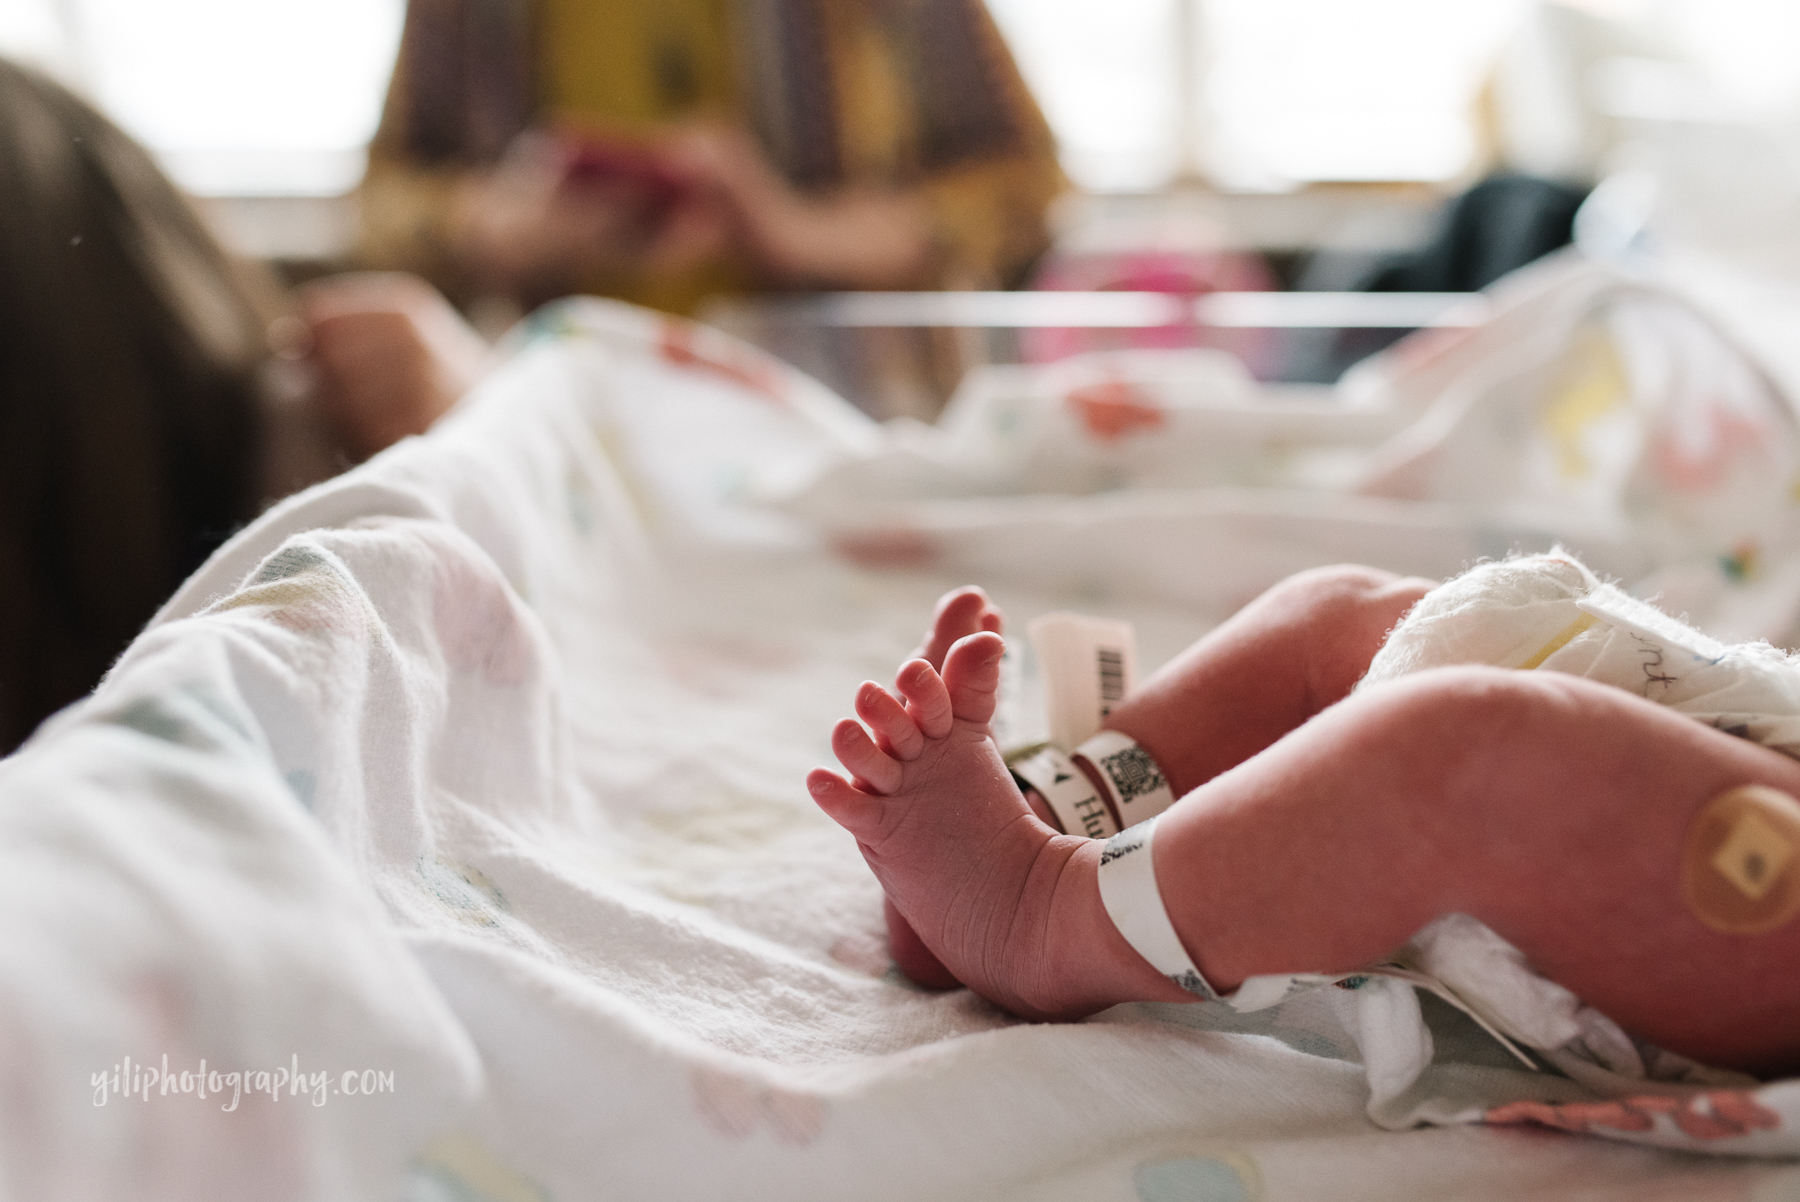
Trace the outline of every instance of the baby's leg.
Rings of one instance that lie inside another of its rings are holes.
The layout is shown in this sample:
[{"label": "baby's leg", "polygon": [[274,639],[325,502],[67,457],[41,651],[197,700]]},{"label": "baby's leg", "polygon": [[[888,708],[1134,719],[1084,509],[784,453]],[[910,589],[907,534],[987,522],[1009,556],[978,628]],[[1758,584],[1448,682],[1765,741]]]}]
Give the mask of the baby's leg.
[{"label": "baby's leg", "polygon": [[[1449,911],[1472,913],[1520,947],[1536,966],[1632,1031],[1673,1050],[1710,1062],[1768,1072],[1800,1064],[1800,922],[1762,936],[1730,936],[1711,931],[1685,909],[1677,879],[1684,837],[1700,806],[1729,787],[1759,782],[1800,795],[1800,765],[1616,689],[1558,675],[1460,667],[1421,674],[1348,700],[1188,795],[1162,819],[1154,857],[1165,904],[1189,954],[1217,988],[1230,991],[1251,974],[1349,970],[1389,954],[1429,921]],[[889,895],[951,971],[989,999],[1028,1016],[1072,1016],[1126,1000],[1180,1000],[1186,996],[1126,947],[1100,904],[1096,874],[1101,843],[1056,836],[1031,817],[984,736],[999,640],[979,634],[953,648],[942,681],[924,664],[909,665],[901,682],[911,710],[863,715],[896,746],[893,757],[866,743],[845,764],[874,788],[860,791],[822,769],[809,780],[819,804],[854,833]]]},{"label": "baby's leg", "polygon": [[1678,883],[1683,844],[1700,807],[1730,787],[1759,782],[1800,796],[1800,765],[1776,752],[1728,736],[1621,690],[1560,674],[1457,667],[1432,671],[1375,689],[1321,715],[1277,745],[1190,795],[1164,817],[1154,850],[1165,903],[1191,955],[1218,988],[1229,989],[1248,976],[1276,972],[1349,969],[1387,954],[1431,919],[1450,911],[1473,914],[1523,950],[1534,966],[1643,1038],[1706,1062],[1766,1072],[1800,1063],[1800,921],[1760,936],[1721,935],[1688,912]]},{"label": "baby's leg", "polygon": [[1132,736],[1151,754],[1178,797],[1266,748],[1322,710],[1347,696],[1395,625],[1435,582],[1364,567],[1340,565],[1301,572],[1270,588],[1153,675],[1114,709],[1104,725]]}]

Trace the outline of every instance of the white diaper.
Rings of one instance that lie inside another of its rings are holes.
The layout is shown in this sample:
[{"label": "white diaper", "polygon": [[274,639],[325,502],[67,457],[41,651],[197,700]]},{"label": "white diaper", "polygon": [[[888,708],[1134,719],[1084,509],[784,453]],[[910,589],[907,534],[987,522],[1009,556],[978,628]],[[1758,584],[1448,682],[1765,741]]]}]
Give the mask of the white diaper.
[{"label": "white diaper", "polygon": [[1360,691],[1425,668],[1465,663],[1557,671],[1614,685],[1706,723],[1800,759],[1800,660],[1765,643],[1726,645],[1597,579],[1583,564],[1562,551],[1479,565],[1427,594],[1395,629],[1356,688]]}]

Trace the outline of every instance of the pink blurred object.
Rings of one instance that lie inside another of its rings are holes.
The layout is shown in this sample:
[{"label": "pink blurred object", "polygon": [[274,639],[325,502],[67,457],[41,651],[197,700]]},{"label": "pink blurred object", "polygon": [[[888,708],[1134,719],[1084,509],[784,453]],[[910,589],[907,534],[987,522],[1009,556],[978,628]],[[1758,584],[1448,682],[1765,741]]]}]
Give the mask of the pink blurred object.
[{"label": "pink blurred object", "polygon": [[[1279,284],[1261,255],[1245,251],[1141,248],[1054,250],[1045,258],[1030,287],[1038,291],[1135,291],[1197,296],[1213,292],[1273,291]],[[1275,346],[1268,331],[1240,329],[1216,329],[1195,322],[1176,325],[1138,328],[1044,328],[1021,331],[1021,358],[1030,363],[1053,362],[1081,352],[1118,349],[1211,347],[1236,353],[1257,378],[1266,378],[1274,366]]]},{"label": "pink blurred object", "polygon": [[561,152],[565,186],[574,187],[628,188],[636,192],[648,210],[658,216],[665,214],[687,198],[692,186],[651,147],[625,141],[600,138],[590,134],[562,133],[557,136],[557,148]]}]

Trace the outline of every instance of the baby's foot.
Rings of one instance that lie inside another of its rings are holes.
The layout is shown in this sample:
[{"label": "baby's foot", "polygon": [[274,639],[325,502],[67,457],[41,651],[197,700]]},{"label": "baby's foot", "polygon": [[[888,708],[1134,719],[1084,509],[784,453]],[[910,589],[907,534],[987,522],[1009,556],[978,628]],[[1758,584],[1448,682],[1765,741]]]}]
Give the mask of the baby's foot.
[{"label": "baby's foot", "polygon": [[[923,643],[909,659],[922,659],[940,673],[950,646],[967,635],[984,631],[1000,634],[1003,629],[1003,615],[978,586],[966,586],[940,597]],[[884,900],[884,915],[889,937],[890,954],[898,968],[914,982],[930,989],[951,989],[961,984],[918,937],[890,897]],[[871,682],[864,685],[864,690],[879,688]]]},{"label": "baby's foot", "polygon": [[986,998],[1024,1017],[1074,1017],[1129,998],[1164,997],[1169,987],[1114,932],[1099,899],[1096,878],[1100,842],[1057,835],[1032,814],[989,737],[1003,641],[984,630],[958,640],[945,652],[942,674],[922,659],[905,664],[895,681],[903,702],[878,687],[866,684],[857,696],[857,712],[882,744],[849,718],[834,731],[833,748],[856,785],[823,768],[809,775],[809,789],[826,813],[851,832],[894,906],[948,971]]}]

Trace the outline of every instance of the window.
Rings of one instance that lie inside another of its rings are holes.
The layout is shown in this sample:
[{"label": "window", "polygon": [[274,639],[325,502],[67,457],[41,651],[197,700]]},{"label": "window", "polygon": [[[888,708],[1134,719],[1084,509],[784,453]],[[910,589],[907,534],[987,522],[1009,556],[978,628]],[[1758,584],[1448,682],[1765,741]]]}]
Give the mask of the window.
[{"label": "window", "polygon": [[1101,191],[1154,188],[1184,173],[1227,186],[1267,190],[1315,180],[1434,180],[1453,176],[1467,165],[1475,146],[1469,112],[1489,62],[1518,18],[1520,0],[1108,0],[989,0],[1064,147],[1067,168],[1079,183]]},{"label": "window", "polygon": [[[1447,180],[1467,171],[1482,148],[1476,106],[1489,71],[1537,0],[987,0],[1058,135],[1074,180],[1100,191],[1144,191],[1181,178],[1202,178],[1230,189],[1266,190],[1323,180]],[[158,153],[182,182],[203,195],[329,195],[349,188],[362,168],[361,149],[375,127],[406,0],[0,0],[0,50],[47,64],[82,87]],[[1655,53],[1689,59],[1732,104],[1762,113],[1800,102],[1800,5],[1790,0],[1564,0],[1589,14],[1628,21]]]},{"label": "window", "polygon": [[[988,0],[1061,141],[1067,168],[1077,182],[1100,191],[1152,189],[1184,175],[1233,189],[1270,190],[1321,180],[1449,180],[1477,165],[1483,142],[1478,107],[1489,74],[1539,4],[1525,0]],[[1570,29],[1599,17],[1622,23],[1599,45],[1563,45],[1561,61],[1533,64],[1535,70],[1567,73],[1553,104],[1606,108],[1604,71],[1590,71],[1584,55],[1639,55],[1686,61],[1736,111],[1762,116],[1800,101],[1800,5],[1790,0],[1564,0],[1579,20],[1548,23]],[[1544,78],[1518,72],[1520,87],[1538,89]],[[1556,120],[1584,121],[1578,112]]]},{"label": "window", "polygon": [[128,130],[156,151],[174,176],[191,190],[204,195],[331,195],[351,188],[362,173],[362,151],[377,122],[403,16],[404,0],[0,0],[0,49],[43,64],[85,91]]}]

